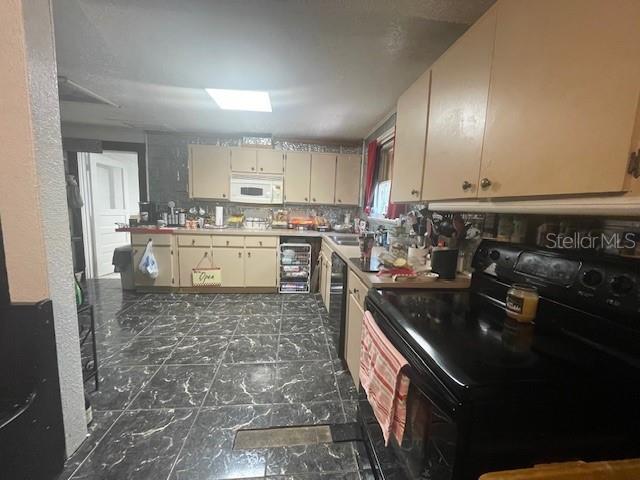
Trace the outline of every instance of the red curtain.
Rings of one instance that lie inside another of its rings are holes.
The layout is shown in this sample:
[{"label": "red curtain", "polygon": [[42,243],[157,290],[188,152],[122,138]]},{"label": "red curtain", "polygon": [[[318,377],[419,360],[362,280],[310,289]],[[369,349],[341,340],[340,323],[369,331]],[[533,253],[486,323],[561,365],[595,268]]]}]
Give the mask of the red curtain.
[{"label": "red curtain", "polygon": [[367,151],[367,165],[365,177],[364,192],[364,210],[367,215],[370,214],[374,191],[374,177],[377,165],[378,157],[378,144],[377,140],[373,140],[368,144]]},{"label": "red curtain", "polygon": [[[407,212],[407,205],[403,204],[393,204],[389,199],[389,203],[387,209],[387,218],[392,219],[398,218],[399,215]],[[393,150],[395,155],[395,134],[394,137],[394,148]],[[393,158],[392,161],[393,163]],[[393,183],[393,178],[392,181]]]}]

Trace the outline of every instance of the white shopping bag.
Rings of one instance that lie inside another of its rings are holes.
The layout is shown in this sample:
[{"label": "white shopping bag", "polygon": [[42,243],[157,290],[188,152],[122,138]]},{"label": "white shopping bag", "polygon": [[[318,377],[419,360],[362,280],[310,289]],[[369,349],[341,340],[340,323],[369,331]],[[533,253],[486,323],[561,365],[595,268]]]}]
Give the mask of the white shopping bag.
[{"label": "white shopping bag", "polygon": [[145,251],[137,268],[146,275],[154,279],[158,277],[159,271],[157,262],[153,253],[152,242],[153,241],[149,240],[146,246]]}]

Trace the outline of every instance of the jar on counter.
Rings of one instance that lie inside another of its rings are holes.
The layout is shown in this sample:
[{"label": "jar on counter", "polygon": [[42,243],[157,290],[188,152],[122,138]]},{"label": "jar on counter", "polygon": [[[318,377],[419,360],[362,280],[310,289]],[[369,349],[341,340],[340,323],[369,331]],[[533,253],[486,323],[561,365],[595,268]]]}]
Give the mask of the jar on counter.
[{"label": "jar on counter", "polygon": [[522,284],[515,284],[507,291],[506,306],[506,312],[509,317],[519,322],[527,323],[532,322],[536,317],[539,300],[539,295],[537,289],[533,286]]}]

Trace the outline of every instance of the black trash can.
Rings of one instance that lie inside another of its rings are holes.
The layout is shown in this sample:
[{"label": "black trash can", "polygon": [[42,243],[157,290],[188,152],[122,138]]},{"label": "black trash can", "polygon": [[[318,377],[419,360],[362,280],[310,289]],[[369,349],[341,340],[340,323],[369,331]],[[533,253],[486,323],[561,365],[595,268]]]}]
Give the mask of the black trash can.
[{"label": "black trash can", "polygon": [[120,273],[121,281],[122,290],[135,290],[134,275],[134,268],[132,254],[133,249],[131,245],[127,245],[125,246],[118,247],[114,250],[112,263],[114,266],[114,272]]}]

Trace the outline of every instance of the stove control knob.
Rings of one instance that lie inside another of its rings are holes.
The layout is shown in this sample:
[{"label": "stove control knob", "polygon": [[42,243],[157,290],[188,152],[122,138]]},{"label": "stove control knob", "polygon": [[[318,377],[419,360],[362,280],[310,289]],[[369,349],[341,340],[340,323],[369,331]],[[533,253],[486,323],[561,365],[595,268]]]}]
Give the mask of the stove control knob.
[{"label": "stove control knob", "polygon": [[601,284],[603,280],[603,275],[600,271],[596,270],[588,270],[583,273],[582,277],[582,281],[583,285],[588,286],[586,287],[594,288]]},{"label": "stove control knob", "polygon": [[611,289],[614,294],[622,296],[623,295],[627,295],[632,292],[635,286],[633,280],[629,277],[625,275],[614,276],[610,282]]},{"label": "stove control knob", "polygon": [[497,250],[491,250],[489,254],[490,259],[494,261],[494,262],[498,260],[500,257],[500,252]]}]

